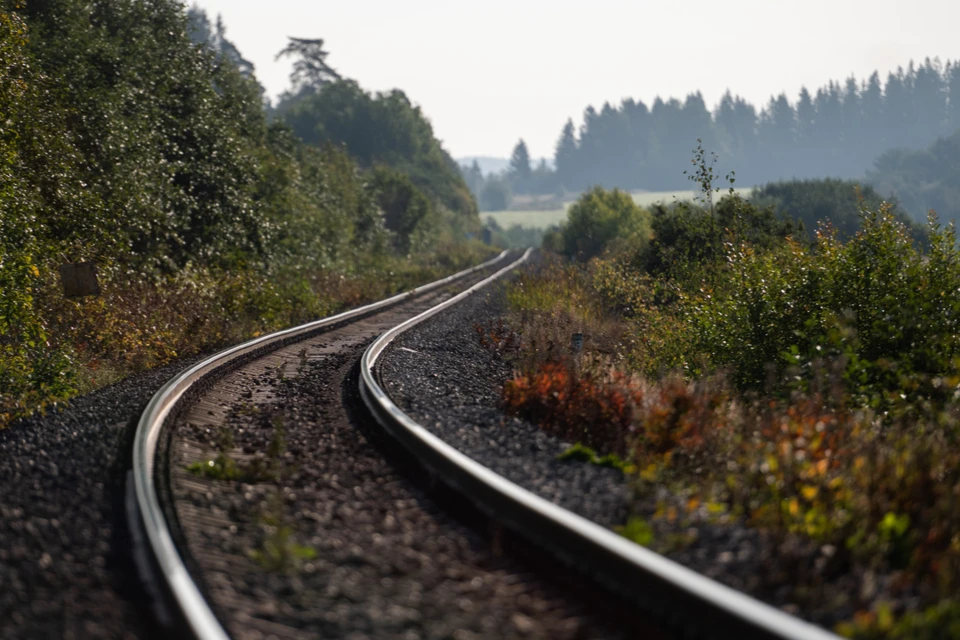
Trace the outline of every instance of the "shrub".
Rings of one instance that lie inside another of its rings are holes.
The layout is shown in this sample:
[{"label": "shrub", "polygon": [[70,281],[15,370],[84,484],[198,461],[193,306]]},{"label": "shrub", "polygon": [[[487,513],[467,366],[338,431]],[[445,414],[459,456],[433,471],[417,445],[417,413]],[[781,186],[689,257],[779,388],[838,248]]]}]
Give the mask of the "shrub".
[{"label": "shrub", "polygon": [[728,242],[747,242],[755,249],[766,250],[779,244],[794,231],[792,223],[778,220],[771,207],[760,208],[734,196],[721,199],[714,210],[681,202],[670,206],[655,205],[652,211],[652,239],[648,247],[638,255],[636,266],[654,275],[683,279],[702,277],[701,268],[709,269],[726,258]]},{"label": "shrub", "polygon": [[616,189],[608,191],[600,187],[595,187],[583,195],[570,207],[566,224],[562,228],[563,254],[584,262],[606,251],[621,251],[626,252],[640,250],[650,239],[650,217],[648,212],[638,206],[627,192]]},{"label": "shrub", "polygon": [[942,377],[956,375],[960,344],[956,327],[960,319],[960,302],[951,293],[960,289],[960,259],[952,228],[944,229],[931,222],[931,251],[926,255],[914,244],[908,230],[886,209],[877,212],[863,211],[861,232],[844,244],[832,234],[822,232],[814,249],[793,242],[776,251],[761,254],[745,246],[732,252],[726,274],[731,286],[692,294],[682,303],[683,312],[695,336],[693,350],[704,355],[714,367],[729,367],[740,387],[759,389],[768,381],[768,367],[773,366],[779,381],[785,373],[808,389],[825,361],[842,363],[842,376],[851,402],[889,409],[901,404],[899,395],[909,393],[914,404],[920,397],[941,403],[953,392],[942,387]]}]

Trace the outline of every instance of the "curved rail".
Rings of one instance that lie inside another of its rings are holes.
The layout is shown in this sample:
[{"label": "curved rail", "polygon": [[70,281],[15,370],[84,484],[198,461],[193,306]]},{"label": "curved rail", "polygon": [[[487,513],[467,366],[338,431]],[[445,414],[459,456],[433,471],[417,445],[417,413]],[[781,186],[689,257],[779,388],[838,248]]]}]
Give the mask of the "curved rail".
[{"label": "curved rail", "polygon": [[508,252],[504,251],[495,258],[450,276],[387,299],[293,328],[266,335],[225,350],[185,370],[167,382],[150,400],[138,423],[134,441],[132,470],[137,514],[132,515],[141,519],[148,546],[165,587],[170,593],[192,635],[203,640],[228,640],[228,635],[191,577],[177,548],[160,503],[155,475],[155,461],[159,439],[165,422],[177,403],[192,386],[221,367],[238,359],[314,331],[363,316],[457,281],[468,275],[491,266],[504,259]]},{"label": "curved rail", "polygon": [[395,327],[378,338],[366,351],[361,360],[361,393],[365,403],[383,427],[430,469],[461,494],[474,502],[496,520],[503,522],[524,536],[550,549],[562,559],[591,573],[600,581],[650,609],[658,609],[710,636],[825,640],[838,638],[829,632],[710,579],[626,539],[525,489],[488,469],[452,447],[409,417],[391,401],[377,379],[375,364],[385,348],[399,335],[501,277],[527,259],[529,250],[520,259],[458,295]]}]

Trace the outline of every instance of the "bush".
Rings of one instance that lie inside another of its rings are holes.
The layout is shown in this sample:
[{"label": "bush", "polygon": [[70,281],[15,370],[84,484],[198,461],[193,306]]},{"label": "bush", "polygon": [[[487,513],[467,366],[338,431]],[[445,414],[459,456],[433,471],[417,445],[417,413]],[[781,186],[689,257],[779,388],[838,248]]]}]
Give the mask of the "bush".
[{"label": "bush", "polygon": [[714,210],[681,202],[670,206],[654,205],[651,222],[653,238],[647,247],[639,254],[635,265],[651,274],[676,278],[692,277],[691,271],[700,273],[700,269],[724,261],[729,242],[744,242],[759,250],[765,250],[777,245],[794,232],[793,224],[778,219],[771,208],[754,206],[735,196],[722,198]]},{"label": "bush", "polygon": [[761,253],[744,246],[733,251],[725,274],[729,286],[691,294],[681,307],[694,336],[693,352],[702,354],[712,367],[728,367],[741,388],[762,388],[769,380],[772,366],[778,381],[787,373],[808,387],[822,371],[821,362],[839,362],[846,391],[856,405],[892,408],[903,405],[902,394],[909,393],[909,405],[923,398],[940,403],[953,393],[941,385],[943,377],[958,376],[960,301],[951,293],[960,290],[960,257],[952,227],[945,230],[931,222],[931,251],[925,255],[914,243],[907,229],[886,208],[878,212],[863,211],[861,232],[844,244],[835,235],[821,234],[814,249],[793,241],[777,251]]},{"label": "bush", "polygon": [[562,227],[563,253],[569,257],[584,262],[607,251],[620,252],[634,252],[644,247],[650,239],[650,214],[635,203],[629,193],[616,189],[609,191],[597,186],[583,194],[570,208],[566,224]]}]

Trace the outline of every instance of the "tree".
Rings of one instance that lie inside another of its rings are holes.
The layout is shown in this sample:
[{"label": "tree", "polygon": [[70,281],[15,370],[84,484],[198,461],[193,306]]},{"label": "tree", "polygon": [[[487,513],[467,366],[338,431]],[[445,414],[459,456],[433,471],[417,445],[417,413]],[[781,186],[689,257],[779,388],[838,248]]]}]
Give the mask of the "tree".
[{"label": "tree", "polygon": [[616,189],[608,191],[599,186],[583,194],[570,208],[567,222],[562,229],[563,250],[564,254],[580,261],[586,261],[608,250],[625,251],[637,251],[643,248],[650,239],[650,214],[637,205],[629,193]]},{"label": "tree", "polygon": [[909,132],[908,128],[910,116],[910,99],[902,68],[898,68],[897,73],[889,72],[884,91],[884,129],[887,133],[887,147],[896,147],[907,146]]},{"label": "tree", "polygon": [[402,254],[410,251],[413,237],[416,231],[426,232],[428,229],[417,229],[427,223],[432,213],[432,207],[428,198],[403,174],[387,167],[376,167],[372,173],[372,185],[377,195],[377,202],[383,213],[384,226],[394,233],[394,244]]},{"label": "tree", "polygon": [[531,187],[530,183],[532,174],[529,152],[526,144],[521,138],[514,148],[511,156],[507,175],[514,190],[518,193],[528,193]]},{"label": "tree", "polygon": [[863,157],[872,159],[885,148],[885,132],[883,128],[883,93],[878,72],[873,72],[861,92],[862,123],[862,131]]},{"label": "tree", "polygon": [[302,93],[284,98],[277,109],[281,116],[305,143],[319,147],[329,144],[345,147],[348,153],[364,168],[369,169],[379,165],[389,166],[406,174],[419,189],[444,207],[466,218],[475,218],[477,212],[475,199],[465,183],[458,166],[436,139],[431,125],[418,106],[413,105],[407,96],[400,90],[374,94],[368,93],[354,80],[341,80],[326,85],[322,91]]},{"label": "tree", "polygon": [[480,207],[482,211],[501,211],[506,209],[509,203],[510,195],[510,191],[509,187],[504,180],[498,177],[492,177],[486,181],[480,195]]},{"label": "tree", "polygon": [[467,186],[477,199],[484,185],[484,179],[483,172],[475,158],[473,162],[469,167],[465,165],[460,165],[461,173]]},{"label": "tree", "polygon": [[290,79],[296,94],[304,90],[311,91],[316,91],[325,84],[336,81],[341,79],[340,75],[325,62],[329,53],[323,49],[324,39],[306,39],[289,37],[287,46],[276,55],[275,61],[285,57],[295,57]]},{"label": "tree", "polygon": [[577,151],[578,151],[572,119],[568,119],[556,144],[554,159],[555,169],[561,185],[568,189],[575,189],[578,183]]},{"label": "tree", "polygon": [[815,162],[816,155],[815,151],[816,137],[815,127],[816,119],[816,112],[811,95],[806,87],[802,87],[796,106],[796,148],[798,174],[806,174]]},{"label": "tree", "polygon": [[948,112],[948,120],[947,131],[955,131],[960,129],[960,61],[956,61],[952,65],[948,63],[945,73],[945,80],[947,87],[949,99]]}]

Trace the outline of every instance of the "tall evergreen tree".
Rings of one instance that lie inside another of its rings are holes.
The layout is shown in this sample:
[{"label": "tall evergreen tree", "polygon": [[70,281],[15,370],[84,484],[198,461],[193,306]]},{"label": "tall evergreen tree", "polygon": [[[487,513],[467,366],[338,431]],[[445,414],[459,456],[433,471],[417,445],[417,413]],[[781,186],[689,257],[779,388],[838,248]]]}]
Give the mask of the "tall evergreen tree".
[{"label": "tall evergreen tree", "polygon": [[875,71],[866,82],[861,92],[862,130],[861,143],[863,150],[863,157],[867,158],[868,165],[886,146],[886,136],[883,127],[884,99],[879,74]]},{"label": "tall evergreen tree", "polygon": [[578,188],[577,143],[574,132],[574,125],[572,119],[568,119],[556,144],[554,158],[554,164],[561,186],[573,190]]},{"label": "tall evergreen tree", "polygon": [[905,84],[903,69],[898,67],[897,73],[889,73],[886,81],[884,93],[884,110],[883,127],[887,134],[887,147],[901,147],[908,146],[909,134],[909,116],[911,104],[908,88]]},{"label": "tall evergreen tree", "polygon": [[514,192],[519,193],[530,193],[532,170],[529,152],[526,144],[521,138],[514,148],[511,156],[507,174]]},{"label": "tall evergreen tree", "polygon": [[947,88],[944,80],[942,67],[939,60],[933,60],[926,58],[923,64],[917,67],[913,77],[912,88],[912,139],[917,140],[933,140],[943,129],[947,115]]},{"label": "tall evergreen tree", "polygon": [[947,131],[954,132],[960,129],[960,61],[954,61],[952,64],[948,63],[945,72],[945,80],[947,88],[948,98],[948,104]]}]

